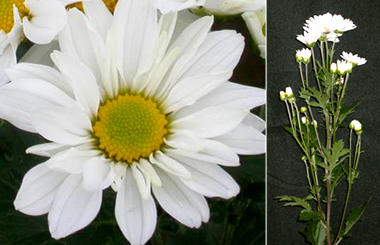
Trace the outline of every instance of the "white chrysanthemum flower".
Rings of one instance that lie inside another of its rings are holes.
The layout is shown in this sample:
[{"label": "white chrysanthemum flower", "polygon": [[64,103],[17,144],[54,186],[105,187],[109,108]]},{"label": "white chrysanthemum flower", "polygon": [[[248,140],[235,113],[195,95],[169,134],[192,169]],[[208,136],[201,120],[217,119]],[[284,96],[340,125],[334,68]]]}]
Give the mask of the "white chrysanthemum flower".
[{"label": "white chrysanthemum flower", "polygon": [[337,63],[338,74],[342,76],[346,74],[347,73],[351,73],[352,71],[353,66],[352,63],[348,62],[344,60],[338,60]]},{"label": "white chrysanthemum flower", "polygon": [[362,124],[357,120],[352,120],[350,124],[349,123],[349,128],[353,129],[358,132],[358,131],[362,131]]},{"label": "white chrysanthemum flower", "polygon": [[320,33],[322,37],[326,38],[329,41],[337,42],[339,41],[338,37],[340,36],[345,32],[356,28],[352,21],[348,19],[344,19],[341,15],[332,15],[329,13],[322,15],[316,15],[309,18],[306,22],[304,26],[304,30],[308,32],[315,32]]},{"label": "white chrysanthemum flower", "polygon": [[309,49],[304,48],[301,50],[296,50],[296,61],[298,62],[302,62],[306,64],[310,62],[311,54],[311,50]]},{"label": "white chrysanthemum flower", "polygon": [[348,62],[352,63],[354,65],[352,66],[362,65],[366,63],[368,61],[364,58],[362,58],[357,55],[358,54],[353,55],[350,51],[350,53],[343,51],[341,57]]},{"label": "white chrysanthemum flower", "polygon": [[249,12],[245,12],[242,16],[254,41],[255,43],[258,47],[260,51],[260,55],[264,60],[266,57],[266,26],[265,13],[264,9],[259,11],[253,12],[254,11]]},{"label": "white chrysanthemum flower", "polygon": [[12,82],[0,88],[0,117],[25,130],[38,133],[51,142],[29,148],[27,152],[51,158],[31,169],[25,176],[14,203],[16,208],[25,214],[34,215],[48,214],[49,229],[53,237],[57,239],[67,236],[86,226],[96,217],[101,205],[102,191],[110,186],[117,192],[115,211],[116,220],[125,237],[133,244],[144,244],[153,234],[157,220],[156,206],[153,196],[165,211],[187,227],[198,227],[209,219],[209,209],[205,197],[231,198],[239,193],[239,185],[218,165],[239,166],[238,154],[261,154],[265,152],[265,136],[261,133],[265,125],[261,119],[249,113],[249,109],[263,104],[265,100],[265,90],[236,84],[228,81],[241,55],[244,44],[242,36],[231,30],[209,32],[213,22],[213,17],[204,17],[191,24],[172,42],[172,35],[176,21],[177,13],[158,16],[150,0],[119,1],[113,16],[99,0],[84,2],[86,15],[74,8],[68,12],[68,24],[59,36],[60,51],[54,51],[52,58],[58,70],[47,66],[23,63],[18,64],[8,71]]},{"label": "white chrysanthemum flower", "polygon": [[315,44],[321,36],[321,34],[317,32],[310,32],[304,31],[304,34],[302,35],[297,35],[297,40],[305,44],[308,48],[314,47]]}]

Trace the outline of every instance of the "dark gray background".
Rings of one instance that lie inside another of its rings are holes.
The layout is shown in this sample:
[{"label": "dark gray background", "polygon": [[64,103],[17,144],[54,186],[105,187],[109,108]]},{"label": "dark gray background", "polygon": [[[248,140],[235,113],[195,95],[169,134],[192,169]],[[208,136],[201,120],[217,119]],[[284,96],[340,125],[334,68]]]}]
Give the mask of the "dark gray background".
[{"label": "dark gray background", "polygon": [[[298,232],[306,227],[306,223],[297,222],[300,208],[294,207],[282,207],[283,202],[279,202],[273,198],[280,195],[292,195],[300,197],[304,197],[308,194],[305,167],[300,159],[302,154],[292,137],[283,130],[283,126],[289,124],[284,103],[279,100],[278,92],[287,86],[291,86],[296,95],[301,85],[299,76],[298,67],[295,61],[295,50],[306,47],[295,39],[297,34],[303,34],[303,24],[309,17],[326,13],[340,14],[345,18],[349,18],[356,24],[357,28],[344,34],[337,45],[338,49],[334,57],[335,61],[343,51],[351,52],[367,59],[367,64],[354,68],[348,84],[347,102],[352,103],[358,99],[366,98],[357,108],[357,111],[346,119],[347,124],[356,117],[363,125],[362,148],[365,152],[361,157],[359,165],[360,177],[353,185],[348,209],[364,204],[371,195],[372,199],[361,219],[365,220],[356,224],[352,230],[353,238],[343,240],[340,244],[380,244],[380,214],[379,209],[380,197],[379,193],[380,187],[379,171],[380,167],[380,99],[380,50],[379,46],[380,36],[380,1],[334,1],[330,0],[316,1],[307,0],[299,1],[267,0],[267,107],[267,136],[267,245],[305,244],[305,238]],[[341,215],[345,191],[347,186],[345,182],[341,182],[337,195],[338,201],[332,204],[332,216],[336,217]],[[339,220],[332,218],[332,226],[336,233]],[[342,134],[343,141],[348,142],[348,130]]]}]

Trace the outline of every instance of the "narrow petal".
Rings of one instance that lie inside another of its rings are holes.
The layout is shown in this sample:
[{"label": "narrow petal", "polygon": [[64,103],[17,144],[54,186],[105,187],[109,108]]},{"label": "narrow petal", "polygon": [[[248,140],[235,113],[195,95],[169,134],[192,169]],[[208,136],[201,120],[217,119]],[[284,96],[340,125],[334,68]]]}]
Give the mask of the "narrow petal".
[{"label": "narrow petal", "polygon": [[44,108],[52,106],[72,106],[75,102],[63,92],[53,85],[38,79],[27,79],[14,83],[10,83],[0,88],[0,117],[8,121],[20,129],[32,132],[36,132],[31,120],[32,112],[41,110]]},{"label": "narrow petal", "polygon": [[192,133],[188,131],[179,131],[179,132],[172,134],[169,135],[167,139],[165,139],[165,143],[173,148],[185,150],[191,152],[198,152],[204,149],[203,141],[197,137]]},{"label": "narrow petal", "polygon": [[100,209],[102,198],[102,190],[92,192],[88,192],[83,189],[82,182],[82,175],[70,175],[61,186],[56,194],[54,202],[48,216],[49,226],[49,230],[53,238],[58,239],[65,237],[85,227],[93,220],[94,220]]},{"label": "narrow petal", "polygon": [[142,199],[135,180],[132,174],[132,169],[127,168],[126,174],[117,193],[115,209],[115,214],[117,222],[122,232],[131,244],[145,244],[150,238],[155,230],[157,218],[157,212],[154,200],[151,195],[146,199]]},{"label": "narrow petal", "polygon": [[79,61],[72,58],[68,55],[61,52],[55,51],[52,55],[53,60],[63,75],[67,77],[74,92],[75,97],[77,101],[82,108],[87,114],[90,117],[94,116],[97,113],[100,101],[100,97],[99,90],[97,84],[96,79],[93,74],[84,64]]},{"label": "narrow petal", "polygon": [[151,198],[151,191],[150,193],[151,183],[150,178],[145,179],[144,175],[137,169],[136,165],[131,167],[132,173],[133,176],[135,180],[140,193],[141,197],[143,200],[147,200],[150,196]]},{"label": "narrow petal", "polygon": [[8,77],[14,82],[19,82],[20,79],[22,82],[26,82],[26,79],[39,79],[47,82],[55,86],[64,92],[69,96],[73,98],[73,92],[71,88],[67,83],[64,77],[55,69],[51,67],[43,65],[27,63],[18,63],[12,67],[7,70]]},{"label": "narrow petal", "polygon": [[261,154],[265,153],[266,149],[265,147],[266,137],[262,132],[258,130],[253,127],[241,124],[229,132],[223,135],[216,137],[215,139],[232,148],[237,154],[252,155]]},{"label": "narrow petal", "polygon": [[65,180],[67,178],[68,174],[61,172],[53,171],[48,168],[45,163],[43,163],[36,166],[26,173],[24,177],[20,188],[17,194],[16,198],[14,202],[15,208],[23,213],[30,215],[40,215],[48,213],[52,205],[55,196],[60,186]]},{"label": "narrow petal", "polygon": [[83,143],[89,139],[90,133],[92,129],[90,120],[85,113],[76,107],[64,107],[66,108],[52,106],[48,108],[43,108],[39,111],[34,111],[32,114],[32,124],[36,131],[48,140],[53,141],[57,143],[69,145],[75,145]]},{"label": "narrow petal", "polygon": [[9,78],[5,72],[5,70],[15,64],[16,64],[17,61],[16,56],[16,51],[10,44],[0,52],[0,86],[1,86],[9,82],[10,79]]},{"label": "narrow petal", "polygon": [[41,45],[35,44],[31,47],[28,50],[25,54],[21,59],[20,62],[30,63],[46,65],[52,67],[53,67],[54,64],[50,57],[50,54],[55,50],[59,50],[59,46],[58,41],[54,40],[48,44]]},{"label": "narrow petal", "polygon": [[82,173],[85,163],[91,159],[96,155],[99,154],[95,151],[79,151],[78,149],[74,148],[70,148],[68,149],[63,151],[56,154],[49,159],[46,163],[47,167],[51,169],[57,171],[65,172],[69,173],[74,174]]},{"label": "narrow petal", "polygon": [[84,64],[90,70],[93,75],[98,80],[101,78],[100,71],[104,62],[105,44],[105,37],[103,37],[82,12],[75,8],[68,11],[68,23],[59,36],[59,42],[61,51],[78,60]]},{"label": "narrow petal", "polygon": [[102,156],[96,156],[98,157],[93,157],[88,160],[84,163],[83,174],[83,188],[87,191],[92,192],[90,191],[95,191],[102,190],[107,188],[111,185],[115,175],[111,169],[110,165]]},{"label": "narrow petal", "polygon": [[167,98],[165,98],[164,107],[164,113],[169,113],[178,110],[182,108],[193,104],[200,98],[204,96],[217,87],[224,83],[229,79],[232,74],[232,71],[224,71],[226,72],[213,73],[198,75],[190,77],[186,77],[180,81],[176,83],[170,91]]},{"label": "narrow petal", "polygon": [[165,14],[171,12],[176,12],[187,9],[201,6],[204,4],[205,0],[155,0],[155,7],[161,11],[161,13]]},{"label": "narrow petal", "polygon": [[193,228],[199,228],[202,222],[207,222],[209,218],[209,210],[207,202],[203,196],[191,190],[182,183],[177,177],[166,174],[165,172],[157,168],[155,168],[162,181],[162,187],[152,186],[153,193],[163,209],[174,218],[183,224],[187,226]]},{"label": "narrow petal", "polygon": [[28,148],[26,151],[27,154],[33,154],[41,156],[50,157],[51,157],[59,152],[60,152],[69,148],[69,146],[55,143],[45,143],[37,145]]},{"label": "narrow petal", "polygon": [[137,164],[138,169],[144,174],[145,178],[149,178],[151,180],[152,184],[154,184],[158,186],[161,186],[161,181],[158,176],[151,164],[150,162],[142,158],[141,158],[139,162],[139,164]]},{"label": "narrow petal", "polygon": [[120,1],[116,7],[114,15],[113,30],[115,38],[115,43],[117,52],[117,66],[122,75],[127,82],[131,83],[137,73],[141,74],[149,70],[152,64],[153,60],[152,54],[154,53],[155,43],[158,37],[157,12],[149,0],[141,0],[139,1]]},{"label": "narrow petal", "polygon": [[214,137],[225,133],[231,130],[239,124],[245,117],[248,113],[247,111],[231,108],[219,106],[220,107],[210,107],[182,118],[174,119],[171,125],[174,131],[187,130],[193,132],[196,136],[201,137]]},{"label": "narrow petal", "polygon": [[83,8],[87,16],[98,32],[103,38],[103,40],[106,40],[107,33],[110,29],[112,22],[112,14],[107,8],[103,1],[99,0],[92,0],[90,1],[83,1]]},{"label": "narrow petal", "polygon": [[184,167],[179,163],[173,159],[169,157],[160,151],[157,151],[155,154],[150,157],[150,161],[165,171],[176,176],[179,176],[186,179],[190,179],[191,178],[191,174],[189,173],[185,167]]},{"label": "narrow petal", "polygon": [[238,184],[235,181],[229,174],[216,164],[212,164],[198,160],[180,156],[177,160],[187,165],[186,166],[192,174],[192,180],[182,180],[189,188],[205,196],[210,197],[219,197],[223,198],[228,199],[237,195],[240,189]]}]

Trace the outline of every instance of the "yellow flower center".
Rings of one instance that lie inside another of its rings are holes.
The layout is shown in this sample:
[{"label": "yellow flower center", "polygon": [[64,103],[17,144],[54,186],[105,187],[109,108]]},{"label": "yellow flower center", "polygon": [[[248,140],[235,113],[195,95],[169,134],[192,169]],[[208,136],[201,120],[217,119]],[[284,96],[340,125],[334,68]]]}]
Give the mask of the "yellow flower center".
[{"label": "yellow flower center", "polygon": [[4,31],[5,33],[9,33],[12,29],[14,25],[13,5],[15,5],[18,9],[21,18],[28,15],[29,11],[25,6],[24,4],[24,0],[0,0],[0,31]]},{"label": "yellow flower center", "polygon": [[157,104],[150,99],[145,99],[138,95],[127,95],[120,95],[114,99],[106,101],[106,103],[99,108],[97,121],[93,125],[94,136],[98,141],[98,146],[104,153],[107,157],[117,162],[123,161],[129,164],[138,159],[148,157],[153,152],[160,149],[163,143],[163,139],[167,131],[165,127],[168,123],[164,114],[161,113],[157,107]]},{"label": "yellow flower center", "polygon": [[[118,1],[119,0],[103,0],[103,1],[111,13],[114,13],[114,10],[116,5]],[[68,9],[76,7],[77,8],[82,11],[83,11],[83,7],[82,2],[76,2],[78,3],[74,3],[67,6]]]}]

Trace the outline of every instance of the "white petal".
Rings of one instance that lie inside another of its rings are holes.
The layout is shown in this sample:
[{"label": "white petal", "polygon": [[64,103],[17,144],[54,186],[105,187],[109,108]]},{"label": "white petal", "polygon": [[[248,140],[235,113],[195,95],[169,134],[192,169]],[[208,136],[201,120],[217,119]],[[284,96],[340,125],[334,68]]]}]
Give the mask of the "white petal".
[{"label": "white petal", "polygon": [[232,72],[239,60],[244,48],[244,38],[239,34],[234,31],[230,30],[224,30],[222,31],[218,31],[210,32],[207,36],[203,43],[199,48],[194,56],[188,63],[184,68],[187,72],[182,76],[184,77],[210,73],[228,71]]},{"label": "white petal", "polygon": [[167,156],[168,155],[175,158],[182,156],[190,158],[207,162],[214,163],[225,166],[239,166],[239,159],[235,152],[229,147],[219,142],[210,140],[203,140],[202,145],[203,143],[204,149],[199,152],[190,152],[185,150],[179,149],[166,149]]},{"label": "white petal", "polygon": [[257,130],[261,132],[266,129],[266,125],[265,121],[256,115],[249,113],[244,119],[242,122],[242,124],[252,127],[253,127]]},{"label": "white petal", "polygon": [[185,164],[193,176],[191,180],[182,180],[188,187],[197,192],[205,196],[210,197],[219,197],[223,198],[228,199],[237,195],[240,189],[239,186],[229,174],[220,167],[218,165],[200,161],[185,157],[178,157],[177,160]]},{"label": "white petal", "polygon": [[177,177],[173,177],[167,174],[163,171],[157,168],[156,170],[162,181],[162,187],[152,186],[153,193],[163,209],[174,218],[183,224],[187,226],[193,228],[199,228],[202,222],[207,222],[209,218],[209,210],[207,202],[203,196],[191,190],[182,183]]},{"label": "white petal", "polygon": [[179,176],[186,179],[190,179],[191,178],[191,174],[189,173],[185,167],[184,167],[179,163],[173,159],[169,157],[160,151],[157,151],[155,154],[150,157],[150,161],[165,171],[176,176]]},{"label": "white petal", "polygon": [[55,69],[51,67],[43,65],[26,63],[19,63],[14,66],[8,69],[7,73],[12,82],[18,82],[19,79],[23,82],[27,82],[26,78],[27,79],[39,79],[49,83],[55,86],[64,92],[68,95],[73,98],[73,92],[71,88],[67,83],[64,77]]},{"label": "white petal", "polygon": [[53,67],[54,64],[50,57],[50,54],[55,50],[59,50],[59,46],[58,41],[54,40],[48,44],[41,45],[35,44],[31,47],[28,50],[25,54],[21,59],[20,62],[31,63],[47,65],[48,66]]},{"label": "white petal", "polygon": [[205,0],[155,0],[155,7],[160,10],[163,14],[165,14],[169,12],[177,12],[181,10],[198,7],[198,6],[202,6],[204,4]]},{"label": "white petal", "polygon": [[53,238],[58,239],[65,237],[85,227],[93,220],[94,220],[100,209],[102,198],[102,190],[91,192],[85,191],[82,186],[82,175],[70,175],[61,186],[56,194],[54,202],[48,216],[49,230]]},{"label": "white petal", "polygon": [[127,82],[131,83],[137,73],[141,74],[149,70],[153,61],[154,46],[158,36],[157,12],[149,0],[141,0],[139,1],[120,1],[117,5],[114,14],[113,30],[115,38],[115,43],[117,52],[117,67]]},{"label": "white petal", "polygon": [[142,158],[141,158],[138,164],[137,165],[138,169],[144,174],[145,178],[149,178],[151,180],[152,184],[154,184],[158,186],[161,186],[161,181],[158,176],[151,164],[150,162]]},{"label": "white petal", "polygon": [[198,99],[202,97],[228,80],[232,74],[229,70],[224,72],[214,73],[193,76],[191,77],[186,77],[175,84],[169,93],[164,103],[164,113],[169,113],[180,109],[186,106],[194,104]]},{"label": "white petal", "polygon": [[103,1],[99,0],[93,0],[89,1],[84,1],[83,4],[83,8],[86,14],[86,15],[94,26],[96,30],[100,33],[103,38],[103,40],[106,40],[106,35],[107,33],[110,29],[112,21],[112,14],[107,8]]},{"label": "white petal", "polygon": [[61,50],[73,58],[78,60],[86,66],[91,72],[95,77],[98,81],[101,77],[100,72],[101,67],[104,62],[105,38],[104,39],[82,12],[75,8],[68,11],[68,23],[62,31],[59,36],[59,41]]},{"label": "white petal", "polygon": [[82,63],[61,52],[55,51],[52,55],[53,60],[62,73],[63,75],[67,77],[74,92],[77,101],[82,108],[86,112],[89,117],[96,115],[99,105],[100,101],[100,97],[99,90],[97,84],[96,79],[91,71]]},{"label": "white petal", "polygon": [[16,209],[26,214],[31,215],[40,215],[48,213],[50,209],[57,191],[60,186],[64,181],[69,174],[53,171],[48,168],[45,163],[43,163],[36,166],[26,173],[26,175],[24,176],[22,184],[17,194],[14,204]]},{"label": "white petal", "polygon": [[109,162],[102,157],[94,157],[90,159],[84,163],[83,174],[83,188],[87,191],[93,191],[102,190],[108,188],[111,184],[114,178],[114,174],[110,166]]},{"label": "white petal", "polygon": [[6,75],[5,70],[15,64],[16,64],[17,61],[16,56],[16,50],[9,44],[4,50],[0,51],[0,86],[1,86],[9,82],[10,78]]},{"label": "white petal", "polygon": [[76,107],[68,107],[64,108],[60,107],[54,107],[52,106],[48,108],[43,108],[39,111],[33,111],[32,116],[32,123],[37,132],[47,139],[53,141],[57,143],[71,145],[76,145],[82,143],[89,140],[91,129],[92,131],[90,118],[87,117],[83,111]]},{"label": "white petal", "polygon": [[145,200],[149,199],[150,196],[151,198],[151,191],[150,193],[151,183],[150,178],[144,178],[143,174],[137,169],[136,164],[135,165],[131,167],[132,171],[132,174],[135,180],[140,193],[142,199]]},{"label": "white petal", "polygon": [[221,107],[210,107],[182,118],[172,120],[171,126],[174,132],[184,130],[192,131],[196,136],[201,137],[214,137],[225,133],[231,130],[239,124],[245,117],[248,113],[247,111],[231,108],[225,107],[219,106]]},{"label": "white petal", "polygon": [[215,139],[230,147],[238,154],[251,155],[262,154],[266,152],[265,144],[266,140],[266,136],[258,130],[253,127],[248,126],[243,124],[241,124],[229,132],[223,135],[216,137]]},{"label": "white petal", "polygon": [[48,168],[54,170],[54,171],[58,171],[77,174],[82,172],[85,164],[88,160],[93,158],[94,156],[98,154],[96,151],[79,151],[78,149],[74,148],[70,148],[68,149],[63,151],[56,154],[52,157],[46,162]]},{"label": "white petal", "polygon": [[56,87],[44,81],[36,79],[27,79],[14,83],[10,83],[0,88],[0,117],[8,121],[21,129],[32,132],[37,132],[31,122],[32,112],[40,110],[46,107],[55,106],[72,106],[75,102],[63,92]]},{"label": "white petal", "polygon": [[150,238],[155,230],[157,218],[157,212],[154,200],[151,196],[146,199],[142,199],[133,175],[131,169],[127,168],[126,174],[118,192],[117,193],[115,209],[115,214],[117,222],[122,232],[131,244],[145,244]]},{"label": "white petal", "polygon": [[41,156],[50,157],[51,157],[59,152],[60,152],[69,148],[70,146],[54,143],[45,143],[37,145],[28,148],[26,151],[27,154],[33,154]]},{"label": "white petal", "polygon": [[188,131],[179,131],[179,132],[172,134],[169,135],[167,139],[164,139],[165,143],[166,144],[174,148],[185,150],[191,152],[198,152],[204,149],[203,141],[197,137],[192,133]]},{"label": "white petal", "polygon": [[25,36],[31,41],[38,44],[46,44],[52,41],[55,36],[62,30],[67,20],[66,11],[63,5],[59,1],[55,0],[26,0],[25,3],[26,6],[30,11],[32,18],[29,20],[27,16],[23,18],[23,24]]}]

